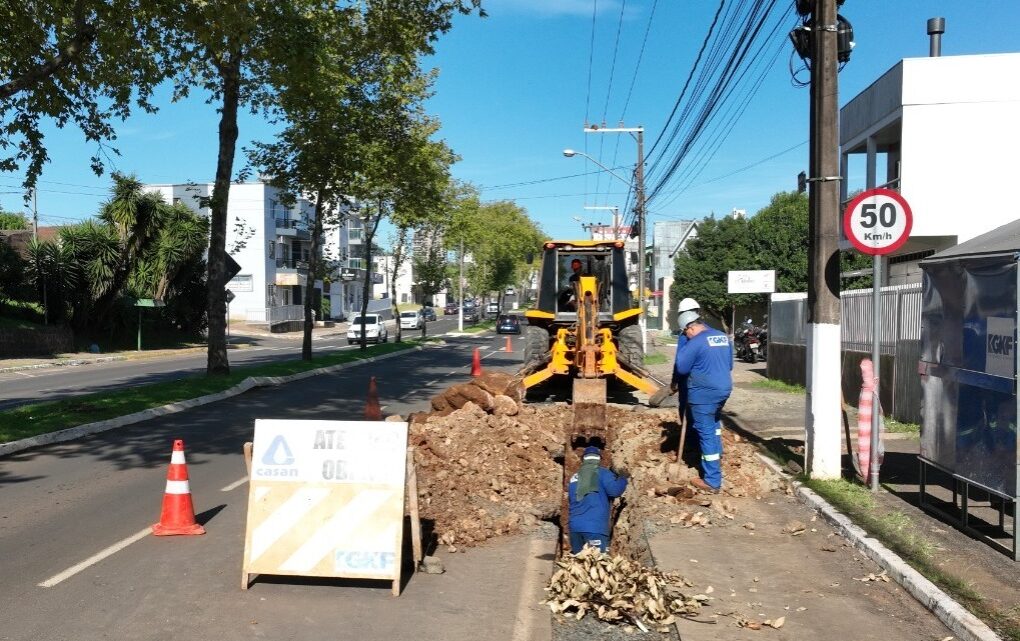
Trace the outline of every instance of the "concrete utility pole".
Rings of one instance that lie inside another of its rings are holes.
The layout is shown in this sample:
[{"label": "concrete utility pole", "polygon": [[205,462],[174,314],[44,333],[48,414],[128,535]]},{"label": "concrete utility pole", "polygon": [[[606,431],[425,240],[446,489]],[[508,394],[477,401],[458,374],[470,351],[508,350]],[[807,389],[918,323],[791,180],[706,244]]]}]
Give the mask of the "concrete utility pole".
[{"label": "concrete utility pole", "polygon": [[815,0],[811,24],[810,152],[809,185],[809,254],[808,299],[806,438],[805,462],[808,474],[813,478],[839,478],[841,473],[841,446],[840,442],[841,404],[840,260],[838,246],[840,216],[839,189],[840,174],[838,137],[837,28],[837,0]]},{"label": "concrete utility pole", "polygon": [[[641,310],[640,323],[642,334],[642,345],[643,351],[647,350],[646,330],[647,326],[646,291],[645,282],[646,278],[645,267],[646,263],[645,248],[645,209],[643,127],[624,127],[608,128],[591,125],[584,128],[584,133],[628,133],[635,137],[637,144],[637,163],[634,174],[634,183],[623,180],[635,189],[635,217],[638,228],[638,289],[639,305]],[[612,175],[616,174],[593,159],[587,157]],[[577,153],[571,151],[570,156]]]},{"label": "concrete utility pole", "polygon": [[464,243],[462,239],[460,243],[460,252],[459,263],[460,263],[459,283],[458,330],[459,332],[463,332],[464,326],[464,298],[463,294],[464,288]]}]

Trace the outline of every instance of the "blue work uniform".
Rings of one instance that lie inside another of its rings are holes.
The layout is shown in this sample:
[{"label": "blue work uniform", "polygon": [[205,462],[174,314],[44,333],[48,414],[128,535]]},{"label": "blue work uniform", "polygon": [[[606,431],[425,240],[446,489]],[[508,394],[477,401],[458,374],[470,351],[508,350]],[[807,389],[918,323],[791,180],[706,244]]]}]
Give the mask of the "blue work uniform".
[{"label": "blue work uniform", "polygon": [[586,543],[599,548],[604,553],[608,548],[610,537],[610,500],[622,495],[627,486],[627,478],[619,476],[605,467],[600,467],[598,471],[598,486],[596,491],[587,494],[579,501],[575,499],[578,482],[577,472],[571,477],[568,488],[570,541],[572,553],[579,553]]},{"label": "blue work uniform", "polygon": [[687,376],[687,401],[694,429],[698,432],[702,458],[703,481],[716,490],[722,486],[721,457],[722,452],[721,425],[721,411],[732,390],[732,374],[733,355],[731,343],[727,335],[706,325],[704,330],[689,340],[681,349],[678,344],[673,376]]}]

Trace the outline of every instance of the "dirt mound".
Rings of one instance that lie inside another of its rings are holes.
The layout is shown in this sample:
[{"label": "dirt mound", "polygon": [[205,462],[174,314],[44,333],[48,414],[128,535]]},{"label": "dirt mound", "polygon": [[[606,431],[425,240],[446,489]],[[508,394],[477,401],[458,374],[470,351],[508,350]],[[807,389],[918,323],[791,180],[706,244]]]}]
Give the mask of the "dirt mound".
[{"label": "dirt mound", "polygon": [[[473,545],[494,537],[530,530],[542,520],[557,517],[560,512],[563,468],[556,458],[562,455],[566,431],[572,421],[572,409],[565,405],[522,405],[519,383],[507,375],[489,374],[447,389],[432,400],[433,412],[412,416],[411,437],[418,473],[421,517],[432,520],[440,543],[454,548]],[[633,479],[625,496],[626,506],[614,532],[614,549],[626,555],[645,521],[687,527],[710,527],[716,522],[733,517],[734,508],[725,496],[761,496],[775,488],[777,481],[755,457],[755,448],[724,431],[724,473],[726,494],[713,496],[696,494],[689,484],[698,471],[676,460],[675,450],[679,432],[675,412],[627,406],[609,406],[607,416],[616,433],[611,449],[615,469],[628,471]],[[693,430],[688,430],[687,439],[697,439]]]}]

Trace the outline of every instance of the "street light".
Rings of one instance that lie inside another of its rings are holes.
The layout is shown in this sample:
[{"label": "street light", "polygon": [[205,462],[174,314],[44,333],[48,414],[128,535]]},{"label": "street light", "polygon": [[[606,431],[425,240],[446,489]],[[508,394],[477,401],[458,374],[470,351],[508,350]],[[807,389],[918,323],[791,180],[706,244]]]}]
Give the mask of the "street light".
[{"label": "street light", "polygon": [[586,153],[570,149],[564,149],[562,153],[565,157],[570,158],[577,156],[582,156],[595,164],[611,175],[622,181],[632,189],[637,190],[637,187],[630,181],[624,178]]}]

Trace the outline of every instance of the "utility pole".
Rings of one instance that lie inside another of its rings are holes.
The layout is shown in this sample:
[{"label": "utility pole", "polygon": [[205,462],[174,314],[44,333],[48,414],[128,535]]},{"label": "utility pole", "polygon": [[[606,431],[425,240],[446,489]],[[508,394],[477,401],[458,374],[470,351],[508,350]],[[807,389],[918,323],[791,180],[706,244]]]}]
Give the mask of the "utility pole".
[{"label": "utility pole", "polygon": [[[645,209],[643,127],[624,127],[608,128],[595,125],[585,125],[584,133],[630,133],[637,141],[637,163],[634,174],[635,206],[635,217],[638,228],[638,296],[641,313],[639,322],[642,334],[642,346],[644,352],[647,348],[646,332],[647,326],[646,292],[645,283],[646,278],[645,269],[646,258],[645,253]],[[572,150],[569,155],[575,155]],[[610,170],[611,175],[617,175]]]},{"label": "utility pole", "polygon": [[[38,242],[38,219],[37,196],[37,189],[33,187],[32,192],[32,199],[33,203],[32,207],[33,217],[33,241]],[[44,315],[44,325],[48,325],[48,311],[47,288],[45,275],[41,274],[40,280],[42,291],[42,299]],[[36,270],[38,275],[40,271],[40,266],[38,262],[38,252]]]},{"label": "utility pole", "polygon": [[841,446],[840,442],[841,398],[840,265],[838,243],[840,216],[839,190],[840,178],[838,132],[837,0],[815,0],[811,17],[810,158],[808,182],[809,202],[809,248],[806,436],[805,464],[808,473],[813,479],[839,478],[841,474]]},{"label": "utility pole", "polygon": [[635,171],[636,197],[635,211],[638,225],[639,261],[638,273],[639,283],[639,302],[641,311],[642,351],[647,353],[647,304],[646,281],[646,248],[645,244],[646,222],[644,176],[643,128],[638,128],[637,135],[637,163]]},{"label": "utility pole", "polygon": [[460,243],[460,261],[459,288],[458,331],[463,333],[464,325],[464,270],[464,242],[463,239]]}]

